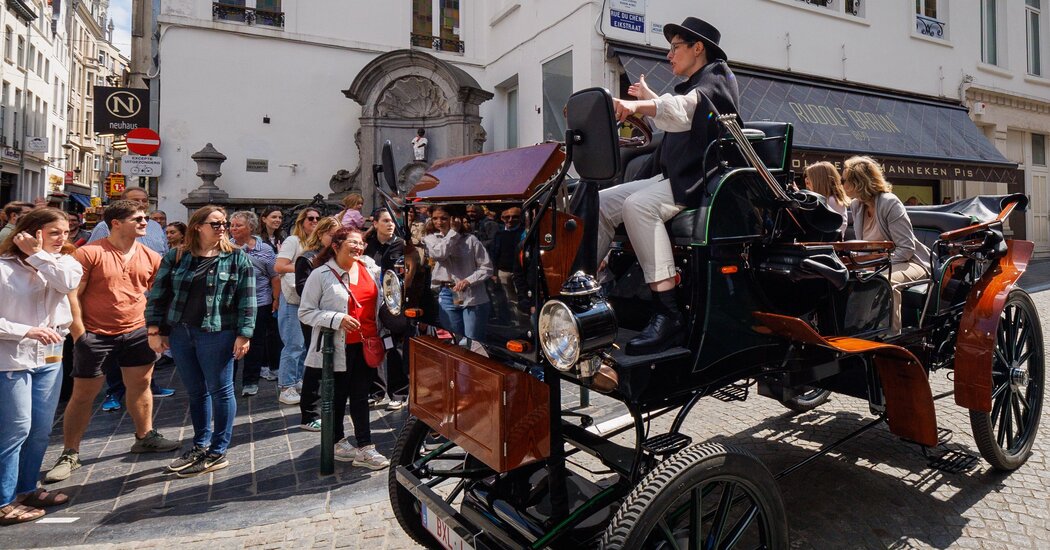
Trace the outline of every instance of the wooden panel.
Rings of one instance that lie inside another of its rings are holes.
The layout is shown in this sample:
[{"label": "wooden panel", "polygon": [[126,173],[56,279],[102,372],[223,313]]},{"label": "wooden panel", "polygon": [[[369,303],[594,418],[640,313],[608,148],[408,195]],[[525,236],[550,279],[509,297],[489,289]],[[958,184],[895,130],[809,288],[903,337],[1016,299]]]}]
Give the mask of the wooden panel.
[{"label": "wooden panel", "polygon": [[970,292],[960,321],[955,360],[955,401],[960,406],[983,412],[991,412],[992,373],[993,352],[996,341],[997,326],[1008,295],[1026,268],[1034,250],[1034,243],[1030,241],[1007,240],[1008,252],[993,268],[988,269]]},{"label": "wooden panel", "polygon": [[538,145],[496,152],[440,160],[432,165],[427,172],[407,195],[409,199],[420,198],[427,201],[483,200],[488,201],[511,200],[521,201],[531,195],[537,187],[557,173],[564,161],[565,155],[559,143],[545,143]]},{"label": "wooden panel", "polygon": [[[547,210],[537,227],[541,245],[540,260],[550,295],[558,295],[562,285],[569,276],[574,262],[581,245],[584,234],[582,219],[567,213],[551,210]],[[549,235],[554,247],[548,246],[547,235]]]},{"label": "wooden panel", "polygon": [[824,346],[846,354],[866,354],[871,356],[879,373],[882,388],[886,398],[887,421],[891,432],[901,437],[928,446],[935,446],[937,442],[934,403],[925,368],[911,352],[898,346],[849,337],[838,337],[824,338],[805,322],[797,318],[755,311],[754,316],[764,326],[774,333],[792,340]]},{"label": "wooden panel", "polygon": [[545,459],[550,453],[549,386],[529,375],[467,350],[427,336],[418,336],[410,339],[410,412],[436,431],[454,442],[494,470],[505,472],[525,464]]}]

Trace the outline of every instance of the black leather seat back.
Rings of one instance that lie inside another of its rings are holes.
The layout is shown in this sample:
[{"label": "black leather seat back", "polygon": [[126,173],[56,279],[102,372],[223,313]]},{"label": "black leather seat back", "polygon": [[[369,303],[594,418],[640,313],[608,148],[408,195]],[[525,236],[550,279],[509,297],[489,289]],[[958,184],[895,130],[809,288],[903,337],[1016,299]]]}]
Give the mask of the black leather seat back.
[{"label": "black leather seat back", "polygon": [[762,131],[765,135],[764,139],[751,142],[753,148],[769,170],[788,170],[790,161],[788,157],[792,144],[792,127],[790,123],[765,121],[745,122],[742,128]]},{"label": "black leather seat back", "polygon": [[928,247],[932,249],[934,243],[941,233],[967,227],[975,222],[968,216],[947,212],[940,212],[924,210],[914,210],[906,208],[910,220],[911,220],[916,237]]}]

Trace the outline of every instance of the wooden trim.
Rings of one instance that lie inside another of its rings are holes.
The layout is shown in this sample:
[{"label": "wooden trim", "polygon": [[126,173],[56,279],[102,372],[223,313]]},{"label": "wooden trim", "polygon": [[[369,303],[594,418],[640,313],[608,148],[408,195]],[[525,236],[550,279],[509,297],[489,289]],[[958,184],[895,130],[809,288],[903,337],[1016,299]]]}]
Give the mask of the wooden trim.
[{"label": "wooden trim", "polygon": [[973,225],[948,232],[942,233],[939,238],[946,241],[955,240],[981,230],[987,229],[994,224],[1003,222],[1013,211],[1018,202],[1011,202],[1004,207],[997,217],[991,221]]}]

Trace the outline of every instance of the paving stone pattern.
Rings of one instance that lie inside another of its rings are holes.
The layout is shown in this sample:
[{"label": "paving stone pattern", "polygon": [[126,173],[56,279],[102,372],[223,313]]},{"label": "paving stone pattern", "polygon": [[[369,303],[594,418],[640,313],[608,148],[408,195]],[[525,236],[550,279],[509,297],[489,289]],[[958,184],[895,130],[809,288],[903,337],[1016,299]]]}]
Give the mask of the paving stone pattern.
[{"label": "paving stone pattern", "polygon": [[[97,413],[82,451],[85,467],[59,486],[68,488],[75,502],[52,515],[82,518],[75,524],[9,526],[0,531],[0,548],[87,544],[102,548],[324,548],[415,548],[392,517],[385,492],[386,472],[374,473],[339,463],[336,477],[317,476],[318,435],[297,431],[298,416],[296,407],[278,407],[273,389],[267,386],[255,399],[241,399],[229,470],[194,479],[174,479],[160,471],[172,455],[131,455],[126,452],[131,443],[130,418],[122,414]],[[1050,548],[1050,471],[1047,467],[1049,425],[1045,410],[1040,435],[1029,463],[1010,475],[993,471],[982,460],[970,473],[948,474],[929,468],[918,447],[898,440],[882,424],[779,482],[787,509],[793,549],[849,548]],[[831,402],[810,413],[793,415],[777,402],[752,394],[748,401],[729,403],[705,398],[686,421],[686,431],[696,441],[720,442],[745,448],[756,454],[775,474],[871,420],[866,401],[835,395]],[[976,454],[967,413],[947,398],[938,402],[938,425],[954,431],[949,447]],[[178,396],[157,401],[157,426],[166,434],[188,440],[190,431],[185,401]],[[374,437],[381,452],[389,453],[404,412],[373,411]],[[600,421],[623,412],[607,399],[592,393],[589,411]],[[1050,324],[1050,290],[1033,295],[1045,324]],[[942,371],[931,378],[935,395],[951,390],[951,383]],[[61,444],[57,431],[44,466],[56,459]],[[670,417],[653,421],[653,434],[668,429]],[[577,388],[567,385],[566,402],[577,403]],[[178,388],[177,378],[170,369],[159,373]]]}]

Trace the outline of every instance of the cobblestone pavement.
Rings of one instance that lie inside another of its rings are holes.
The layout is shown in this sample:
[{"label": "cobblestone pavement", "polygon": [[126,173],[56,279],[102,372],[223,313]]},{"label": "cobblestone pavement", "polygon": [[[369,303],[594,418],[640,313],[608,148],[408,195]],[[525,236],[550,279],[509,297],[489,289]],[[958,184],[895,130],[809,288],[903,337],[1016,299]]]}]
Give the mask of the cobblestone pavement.
[{"label": "cobblestone pavement", "polygon": [[[337,476],[322,478],[316,475],[317,436],[296,431],[297,409],[276,406],[272,388],[249,401],[242,399],[231,468],[202,479],[173,480],[159,472],[170,457],[129,456],[130,420],[123,416],[97,412],[86,447],[92,450],[84,468],[61,486],[70,488],[74,504],[51,515],[55,518],[81,517],[72,524],[32,524],[0,530],[0,548],[86,544],[103,548],[326,548],[415,548],[395,522],[385,498],[386,472],[371,473],[337,464]],[[898,440],[882,424],[779,482],[787,510],[793,548],[1050,548],[1050,471],[1047,466],[1049,424],[1043,418],[1042,433],[1027,464],[1012,474],[995,473],[982,460],[972,471],[952,475],[929,468],[918,447]],[[685,428],[694,441],[720,442],[747,448],[776,473],[805,458],[811,452],[859,428],[872,418],[865,402],[840,395],[813,412],[794,416],[777,402],[752,394],[748,401],[727,403],[705,398],[691,414]],[[938,425],[954,432],[948,447],[977,455],[966,413],[948,398],[938,401]],[[188,438],[185,404],[176,397],[158,401],[158,425],[166,434]],[[379,450],[390,452],[396,427],[405,413],[372,412]],[[600,396],[593,395],[590,410],[601,421],[621,412]],[[1050,323],[1050,290],[1033,294],[1044,323]],[[932,380],[935,395],[952,389],[945,373],[936,373]],[[653,434],[667,429],[670,418],[653,420]],[[47,458],[48,466],[59,450],[57,439]],[[575,403],[579,397],[567,394],[566,401]]]}]

